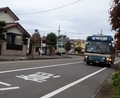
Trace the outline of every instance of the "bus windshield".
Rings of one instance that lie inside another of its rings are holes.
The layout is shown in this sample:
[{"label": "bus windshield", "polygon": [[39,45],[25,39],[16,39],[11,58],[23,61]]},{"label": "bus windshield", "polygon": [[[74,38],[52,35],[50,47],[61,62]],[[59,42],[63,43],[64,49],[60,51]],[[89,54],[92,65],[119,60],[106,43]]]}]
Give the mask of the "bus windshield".
[{"label": "bus windshield", "polygon": [[106,54],[110,54],[110,46],[108,42],[98,42],[94,41],[93,43],[93,41],[89,41],[88,43],[87,41],[85,52],[94,53]]}]

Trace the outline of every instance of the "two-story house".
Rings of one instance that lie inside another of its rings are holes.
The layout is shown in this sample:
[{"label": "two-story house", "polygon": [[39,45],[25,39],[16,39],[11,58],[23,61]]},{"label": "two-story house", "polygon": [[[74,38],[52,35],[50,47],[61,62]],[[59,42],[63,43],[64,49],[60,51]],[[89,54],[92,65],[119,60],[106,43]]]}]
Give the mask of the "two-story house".
[{"label": "two-story house", "polygon": [[[18,23],[19,19],[11,10],[9,7],[2,7],[4,8],[0,8],[0,20],[2,20],[6,22],[7,24],[4,28],[8,31],[4,32],[6,39],[6,41],[5,42],[1,42],[0,45],[0,55],[26,55],[27,51],[28,53],[29,43],[28,43],[30,40],[30,34]],[[25,35],[26,37],[23,36]]]}]

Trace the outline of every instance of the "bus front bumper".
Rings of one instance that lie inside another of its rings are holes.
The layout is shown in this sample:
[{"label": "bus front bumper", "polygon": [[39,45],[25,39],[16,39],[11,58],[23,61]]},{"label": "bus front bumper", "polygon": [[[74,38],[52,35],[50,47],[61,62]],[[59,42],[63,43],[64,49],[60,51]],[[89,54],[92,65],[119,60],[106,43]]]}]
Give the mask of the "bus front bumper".
[{"label": "bus front bumper", "polygon": [[84,58],[84,62],[92,63],[96,64],[94,63],[99,64],[112,64],[111,58],[110,60],[100,60],[92,59]]}]

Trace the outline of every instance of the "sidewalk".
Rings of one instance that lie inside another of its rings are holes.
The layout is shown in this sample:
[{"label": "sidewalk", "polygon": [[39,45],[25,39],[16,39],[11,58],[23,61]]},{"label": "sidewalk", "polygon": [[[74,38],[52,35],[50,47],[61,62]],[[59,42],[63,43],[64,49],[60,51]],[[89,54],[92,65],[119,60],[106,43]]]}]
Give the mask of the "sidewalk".
[{"label": "sidewalk", "polygon": [[28,56],[1,56],[0,54],[0,61],[10,61],[23,60],[37,60],[50,59],[57,59],[68,58],[72,58],[70,56],[64,55],[61,56],[55,55],[54,56],[48,55],[34,56],[33,55],[33,59],[31,55],[29,58]]}]

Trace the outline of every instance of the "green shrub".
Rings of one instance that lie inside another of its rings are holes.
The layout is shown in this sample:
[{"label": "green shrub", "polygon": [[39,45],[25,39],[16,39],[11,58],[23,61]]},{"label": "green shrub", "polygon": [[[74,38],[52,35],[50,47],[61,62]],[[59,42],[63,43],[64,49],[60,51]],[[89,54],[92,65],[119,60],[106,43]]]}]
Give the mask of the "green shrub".
[{"label": "green shrub", "polygon": [[119,71],[115,73],[112,77],[112,82],[114,83],[112,83],[117,94],[120,94],[120,69]]}]

